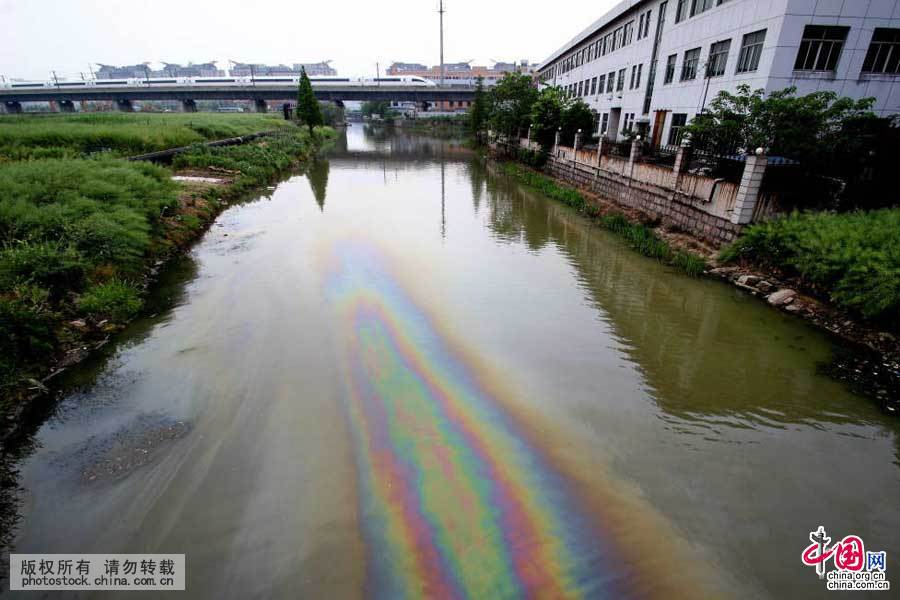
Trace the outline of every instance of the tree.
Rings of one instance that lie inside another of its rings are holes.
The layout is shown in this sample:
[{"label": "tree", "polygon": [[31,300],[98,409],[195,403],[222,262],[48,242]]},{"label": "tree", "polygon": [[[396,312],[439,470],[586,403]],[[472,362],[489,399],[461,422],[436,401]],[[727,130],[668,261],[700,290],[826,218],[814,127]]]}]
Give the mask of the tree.
[{"label": "tree", "polygon": [[314,127],[323,125],[324,122],[319,104],[315,96],[309,79],[305,71],[305,68],[301,67],[301,75],[298,88],[298,96],[296,114],[298,121],[309,128],[311,134]]},{"label": "tree", "polygon": [[570,101],[561,114],[561,137],[568,143],[574,140],[576,133],[579,129],[582,130],[583,140],[589,140],[593,132],[595,119],[593,111],[590,108],[584,101],[579,98]]},{"label": "tree", "polygon": [[549,149],[552,145],[557,131],[561,126],[563,113],[569,101],[562,89],[554,86],[545,88],[540,91],[537,98],[533,104],[530,116],[530,121],[532,125],[532,139],[538,142],[544,150]]},{"label": "tree", "polygon": [[484,91],[483,82],[483,77],[478,76],[476,80],[476,85],[473,103],[469,112],[469,128],[471,132],[477,138],[485,128],[487,117],[487,102]]},{"label": "tree", "polygon": [[537,140],[545,150],[553,143],[557,130],[561,130],[561,138],[564,143],[572,143],[577,131],[581,129],[586,140],[592,133],[594,126],[594,114],[586,103],[579,99],[570,99],[564,91],[557,87],[548,87],[540,91],[537,98],[532,107],[530,118],[532,126],[532,138]]},{"label": "tree", "polygon": [[685,130],[691,134],[694,146],[714,154],[725,155],[740,152],[751,152],[758,147],[766,148],[769,154],[787,157],[809,163],[830,163],[836,150],[855,147],[855,140],[849,131],[855,125],[876,118],[870,110],[876,99],[868,98],[857,101],[847,98],[839,98],[835,92],[821,91],[798,97],[794,86],[766,95],[763,89],[752,91],[748,85],[740,85],[735,94],[723,91],[717,95],[706,112],[698,115]]},{"label": "tree", "polygon": [[342,124],[346,121],[344,108],[334,103],[328,102],[320,102],[319,104],[323,119],[324,124],[333,126]]},{"label": "tree", "polygon": [[388,116],[392,112],[389,101],[365,101],[362,106],[361,111],[364,116],[378,115],[384,118]]},{"label": "tree", "polygon": [[488,121],[492,129],[509,137],[517,137],[522,129],[527,129],[529,124],[531,109],[538,96],[538,91],[534,86],[532,77],[523,74],[509,72],[489,91],[489,117]]}]

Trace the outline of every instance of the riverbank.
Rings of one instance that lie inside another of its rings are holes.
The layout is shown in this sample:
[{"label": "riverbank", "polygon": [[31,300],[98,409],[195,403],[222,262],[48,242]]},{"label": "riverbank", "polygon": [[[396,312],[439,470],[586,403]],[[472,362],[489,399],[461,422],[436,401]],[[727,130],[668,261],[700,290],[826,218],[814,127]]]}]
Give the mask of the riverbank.
[{"label": "riverbank", "polygon": [[[115,157],[93,158],[75,157],[10,161],[0,164],[0,233],[4,237],[0,256],[0,318],[2,354],[0,361],[0,440],[12,435],[31,403],[45,392],[52,379],[102,346],[140,312],[146,294],[161,266],[203,234],[216,216],[225,207],[311,157],[323,143],[333,137],[333,131],[324,127],[312,133],[289,124],[276,133],[241,146],[208,147],[198,143],[174,159],[170,168]],[[123,147],[132,148],[133,140],[125,134]]]},{"label": "riverbank", "polygon": [[798,275],[793,275],[768,263],[752,261],[747,251],[740,251],[748,245],[744,237],[722,251],[714,246],[637,209],[626,207],[584,189],[569,185],[532,167],[510,162],[503,162],[501,168],[506,174],[575,209],[601,226],[622,235],[636,251],[670,265],[689,275],[715,277],[767,302],[769,306],[804,319],[839,339],[854,350],[843,354],[823,368],[832,376],[847,383],[857,392],[873,398],[885,409],[895,413],[900,409],[900,345],[894,332],[889,332],[822,296],[822,288],[812,288]]}]

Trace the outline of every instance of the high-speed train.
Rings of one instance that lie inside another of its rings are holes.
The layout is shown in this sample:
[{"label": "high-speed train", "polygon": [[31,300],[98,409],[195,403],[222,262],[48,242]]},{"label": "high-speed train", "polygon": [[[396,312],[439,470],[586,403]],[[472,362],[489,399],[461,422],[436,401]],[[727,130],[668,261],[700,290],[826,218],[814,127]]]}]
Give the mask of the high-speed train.
[{"label": "high-speed train", "polygon": [[[76,81],[0,81],[0,89],[75,88],[101,88],[187,86],[233,86],[298,85],[300,76],[227,77],[217,77],[134,78],[122,79],[99,79]],[[408,87],[434,87],[437,83],[418,76],[389,76],[374,78],[351,78],[332,76],[310,77],[311,84],[315,87],[340,86],[371,86],[384,85]]]}]

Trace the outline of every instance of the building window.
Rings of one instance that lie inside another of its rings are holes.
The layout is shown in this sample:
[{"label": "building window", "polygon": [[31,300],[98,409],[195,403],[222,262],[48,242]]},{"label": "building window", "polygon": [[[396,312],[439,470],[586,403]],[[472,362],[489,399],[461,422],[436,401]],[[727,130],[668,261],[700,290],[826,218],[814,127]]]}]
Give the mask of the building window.
[{"label": "building window", "polygon": [[584,96],[588,96],[589,94],[590,79],[587,79],[585,80],[584,81]]},{"label": "building window", "polygon": [[664,80],[664,84],[670,84],[674,79],[676,68],[677,54],[673,54],[668,57],[666,67],[665,75]]},{"label": "building window", "polygon": [[629,85],[629,89],[634,89],[635,87],[636,78],[637,70],[637,65],[633,65],[632,68],[631,72]]},{"label": "building window", "polygon": [[624,118],[624,124],[622,129],[623,133],[631,131],[633,127],[635,115],[634,113],[625,113]]},{"label": "building window", "polygon": [[604,75],[600,75],[598,81],[598,91],[597,89],[598,94],[602,94],[604,92],[606,81],[606,76]]},{"label": "building window", "polygon": [[602,116],[600,128],[600,135],[605,136],[608,131],[609,117],[609,113],[604,113]]},{"label": "building window", "polygon": [[709,59],[707,65],[706,77],[715,77],[724,75],[730,48],[730,40],[725,40],[711,44]]},{"label": "building window", "polygon": [[736,73],[755,72],[758,68],[761,54],[766,35],[766,30],[762,30],[744,35],[738,59],[737,69]]},{"label": "building window", "polygon": [[623,91],[624,89],[626,73],[626,69],[621,69],[618,73],[618,78],[616,88],[619,92]]},{"label": "building window", "polygon": [[591,91],[590,93],[592,96],[596,94],[597,86],[597,77],[595,77],[591,79]]},{"label": "building window", "polygon": [[711,9],[714,3],[714,0],[692,0],[690,16],[694,16],[705,11]]},{"label": "building window", "polygon": [[672,119],[670,127],[668,144],[669,146],[680,145],[683,133],[683,129],[686,124],[687,118],[687,114],[679,113],[672,114]]},{"label": "building window", "polygon": [[644,13],[640,15],[638,28],[637,39],[642,39],[646,37],[649,33],[651,19],[651,15],[652,11],[650,9]]},{"label": "building window", "polygon": [[680,80],[682,81],[695,80],[697,73],[697,68],[699,61],[701,50],[699,47],[685,52]]},{"label": "building window", "polygon": [[676,10],[675,22],[678,23],[682,21],[687,15],[688,0],[678,0]]},{"label": "building window", "polygon": [[876,28],[863,65],[862,72],[867,73],[894,74],[900,74],[900,29]]},{"label": "building window", "polygon": [[576,94],[578,97],[582,96],[582,90],[583,82],[581,81],[579,81],[577,85],[578,85]]},{"label": "building window", "polygon": [[849,28],[844,26],[830,26],[806,25],[794,68],[796,70],[819,71],[835,71]]},{"label": "building window", "polygon": [[635,22],[631,21],[624,26],[623,31],[623,45],[629,45],[632,41],[634,30],[634,23]]},{"label": "building window", "polygon": [[607,93],[611,93],[614,91],[615,77],[615,72],[609,72],[607,80]]},{"label": "building window", "polygon": [[635,88],[640,88],[641,84],[642,74],[642,64],[639,64],[638,67],[637,71],[636,84]]}]

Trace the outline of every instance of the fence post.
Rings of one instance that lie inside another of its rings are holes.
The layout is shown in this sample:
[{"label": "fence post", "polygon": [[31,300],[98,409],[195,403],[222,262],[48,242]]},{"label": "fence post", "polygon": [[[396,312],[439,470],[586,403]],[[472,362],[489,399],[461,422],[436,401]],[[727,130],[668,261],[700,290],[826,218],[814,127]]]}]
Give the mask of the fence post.
[{"label": "fence post", "polygon": [[531,147],[532,130],[532,126],[530,124],[528,129],[527,136],[527,146],[529,150]]},{"label": "fence post", "polygon": [[641,140],[641,136],[637,136],[632,140],[629,157],[628,166],[629,178],[632,178],[633,174],[634,164],[636,163],[640,153]]},{"label": "fence post", "polygon": [[554,156],[558,156],[558,149],[560,140],[561,132],[561,128],[558,128],[555,134],[554,140],[553,151]]},{"label": "fence post", "polygon": [[768,160],[763,148],[758,148],[755,154],[748,156],[746,162],[731,217],[731,222],[737,224],[751,223],[758,199]]},{"label": "fence post", "polygon": [[677,151],[675,161],[673,166],[672,183],[672,189],[676,191],[679,189],[681,179],[684,172],[685,172],[690,161],[690,155],[691,149],[689,136],[685,135],[682,139]]},{"label": "fence post", "polygon": [[605,137],[601,135],[598,142],[597,155],[595,168],[599,169],[601,165],[604,145]]}]

